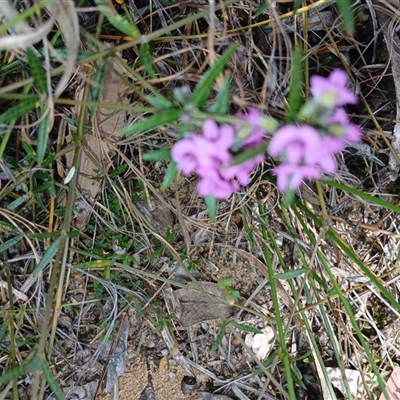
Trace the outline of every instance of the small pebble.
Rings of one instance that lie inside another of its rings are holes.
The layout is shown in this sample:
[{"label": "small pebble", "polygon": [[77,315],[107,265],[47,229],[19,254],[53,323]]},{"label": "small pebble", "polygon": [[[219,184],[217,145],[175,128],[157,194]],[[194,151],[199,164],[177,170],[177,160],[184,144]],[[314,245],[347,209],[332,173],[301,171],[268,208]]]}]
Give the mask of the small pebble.
[{"label": "small pebble", "polygon": [[150,340],[146,343],[146,347],[149,349],[154,348],[156,345],[154,341],[155,340]]},{"label": "small pebble", "polygon": [[164,350],[161,350],[160,354],[162,355],[160,356],[165,356],[169,354],[169,353],[168,349],[163,349]]}]

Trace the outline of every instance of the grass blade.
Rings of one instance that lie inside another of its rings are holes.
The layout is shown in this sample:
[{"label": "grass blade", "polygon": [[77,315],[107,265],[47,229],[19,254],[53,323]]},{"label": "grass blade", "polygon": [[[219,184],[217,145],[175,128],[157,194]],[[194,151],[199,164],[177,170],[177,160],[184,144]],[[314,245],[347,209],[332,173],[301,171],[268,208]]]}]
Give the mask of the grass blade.
[{"label": "grass blade", "polygon": [[345,28],[349,34],[353,34],[354,32],[354,15],[352,7],[352,1],[350,0],[336,0],[335,5],[338,10],[342,20]]},{"label": "grass blade", "polygon": [[32,77],[33,77],[35,86],[40,94],[47,94],[47,82],[45,70],[43,67],[42,62],[36,55],[31,48],[27,48],[27,54],[28,62]]},{"label": "grass blade", "polygon": [[35,276],[39,274],[52,260],[57,252],[59,248],[61,237],[57,237],[53,242],[47,250],[38,265],[37,265],[32,273]]},{"label": "grass blade", "polygon": [[49,385],[51,390],[52,390],[58,400],[66,400],[66,398],[63,393],[62,390],[56,381],[54,376],[51,371],[47,362],[43,362],[43,368],[44,374]]},{"label": "grass blade", "polygon": [[122,129],[121,134],[123,136],[127,136],[147,132],[165,124],[172,123],[178,120],[182,114],[182,110],[178,109],[167,109],[169,110],[164,110],[147,118],[143,121],[137,122],[133,124]]},{"label": "grass blade", "polygon": [[118,14],[115,10],[110,7],[108,3],[104,2],[101,0],[95,0],[95,4],[96,4],[100,12],[105,15],[109,22],[118,30],[126,35],[130,36],[133,40],[140,38],[141,34],[138,28],[132,23],[129,20],[126,16],[122,16]]},{"label": "grass blade", "polygon": [[224,69],[228,61],[236,49],[236,45],[231,45],[222,55],[218,60],[204,75],[201,81],[199,82],[194,91],[190,102],[193,107],[199,108],[203,107],[208,99],[211,92],[212,86],[215,80],[218,76]]},{"label": "grass blade", "polygon": [[290,121],[295,119],[300,109],[303,102],[303,80],[302,55],[302,50],[298,45],[294,50],[292,62],[291,74],[290,87],[290,92],[288,102],[289,107],[286,116],[286,121]]},{"label": "grass blade", "polygon": [[149,44],[145,43],[140,45],[140,60],[150,78],[155,79],[157,75],[153,63],[152,55],[150,53],[150,49]]},{"label": "grass blade", "polygon": [[38,127],[37,146],[36,150],[37,156],[37,162],[40,166],[43,162],[47,149],[49,135],[51,128],[51,124],[49,108],[47,106],[42,108],[41,113],[42,117],[41,121]]},{"label": "grass blade", "polygon": [[36,108],[40,107],[40,102],[38,97],[34,97],[34,98],[19,102],[18,104],[14,106],[9,108],[4,112],[0,116],[0,124],[7,124],[11,121],[16,119],[22,116]]}]

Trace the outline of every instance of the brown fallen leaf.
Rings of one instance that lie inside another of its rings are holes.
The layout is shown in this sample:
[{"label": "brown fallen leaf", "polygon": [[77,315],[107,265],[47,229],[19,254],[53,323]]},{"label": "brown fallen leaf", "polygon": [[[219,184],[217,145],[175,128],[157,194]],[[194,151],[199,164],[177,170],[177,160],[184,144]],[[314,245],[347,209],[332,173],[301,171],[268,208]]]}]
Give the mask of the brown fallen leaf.
[{"label": "brown fallen leaf", "polygon": [[[108,171],[112,165],[112,159],[115,154],[115,149],[109,144],[118,140],[118,134],[125,122],[126,112],[117,109],[103,108],[98,108],[92,131],[85,135],[83,142],[83,150],[80,164],[76,173],[78,174],[77,183],[79,189],[89,203],[94,201],[100,192],[102,183],[102,178]],[[111,104],[129,104],[129,99],[127,96],[125,83],[121,80],[117,73],[123,75],[124,71],[114,58],[109,58],[107,62],[104,81],[100,96],[100,102]],[[79,220],[75,220],[75,225],[77,229],[82,229],[86,226],[91,214],[91,206],[87,204],[80,216]],[[73,161],[73,152],[66,153],[67,167],[71,169]],[[71,134],[66,137],[67,145],[73,143],[73,138]],[[80,109],[76,106],[74,119],[78,119]],[[83,89],[77,92],[76,99],[81,100]]]},{"label": "brown fallen leaf", "polygon": [[168,228],[173,226],[173,217],[171,211],[167,208],[165,204],[156,197],[152,195],[149,195],[150,201],[147,201],[141,198],[135,199],[135,204],[150,224],[155,230],[159,234],[164,237],[166,237],[168,232]]}]

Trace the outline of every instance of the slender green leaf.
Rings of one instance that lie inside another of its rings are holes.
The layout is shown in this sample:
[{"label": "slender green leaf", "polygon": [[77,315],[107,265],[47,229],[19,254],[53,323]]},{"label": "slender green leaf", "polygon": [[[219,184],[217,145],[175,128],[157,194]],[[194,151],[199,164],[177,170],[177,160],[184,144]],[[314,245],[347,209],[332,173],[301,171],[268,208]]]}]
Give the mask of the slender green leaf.
[{"label": "slender green leaf", "polygon": [[50,263],[57,252],[60,243],[61,237],[57,237],[53,242],[47,250],[46,252],[39,263],[35,268],[33,272],[33,276],[37,275]]},{"label": "slender green leaf", "polygon": [[296,364],[295,364],[291,366],[291,369],[294,382],[299,386],[305,389],[306,389],[306,387],[303,381],[302,382],[303,377],[301,372],[299,368],[298,368]]},{"label": "slender green leaf", "polygon": [[3,319],[3,322],[1,326],[0,327],[0,343],[3,343],[3,341],[6,337],[8,333],[8,328],[6,324]]},{"label": "slender green leaf", "polygon": [[75,268],[84,269],[90,269],[103,268],[110,264],[110,260],[108,259],[97,259],[99,260],[88,261],[90,262],[79,263],[75,265]]},{"label": "slender green leaf", "polygon": [[277,274],[273,277],[276,279],[288,280],[291,279],[295,278],[305,273],[307,269],[303,268],[299,268],[297,269],[288,271],[283,273]]},{"label": "slender green leaf", "polygon": [[50,112],[47,106],[42,108],[41,113],[43,118],[39,124],[38,128],[37,145],[36,151],[37,162],[40,166],[42,164],[47,150],[48,142],[49,135],[51,127],[50,120]]},{"label": "slender green leaf", "polygon": [[67,236],[71,239],[75,239],[79,237],[81,235],[81,231],[79,230],[73,230],[68,232],[67,231]]},{"label": "slender green leaf", "polygon": [[37,157],[35,149],[27,142],[23,140],[21,142],[22,147],[26,153],[29,157],[31,159],[36,161]]},{"label": "slender green leaf", "polygon": [[50,388],[53,392],[58,400],[66,400],[66,397],[65,397],[61,388],[58,384],[54,376],[51,371],[47,362],[43,362],[43,369],[45,377],[48,383]]},{"label": "slender green leaf", "polygon": [[171,101],[162,96],[163,95],[158,94],[157,96],[148,96],[146,99],[149,104],[157,108],[158,109],[171,109],[175,107],[175,104]]},{"label": "slender green leaf", "polygon": [[22,195],[18,198],[6,206],[6,209],[10,211],[13,211],[19,207],[23,204],[28,200],[30,199],[30,195],[29,194],[25,194],[23,195]]},{"label": "slender green leaf", "polygon": [[34,372],[41,369],[41,366],[36,359],[38,357],[34,357],[34,359],[30,360],[27,361],[21,364],[16,366],[12,369],[4,373],[0,376],[0,384],[8,383],[9,382],[17,379],[25,374],[29,372]]},{"label": "slender green leaf", "polygon": [[46,74],[45,70],[43,66],[43,63],[29,46],[27,49],[27,54],[28,62],[32,77],[33,77],[34,83],[37,89],[40,94],[47,94],[47,81]]},{"label": "slender green leaf", "polygon": [[228,61],[236,49],[236,45],[230,45],[227,49],[213,66],[206,72],[201,80],[196,87],[194,91],[190,102],[193,107],[199,108],[203,107],[208,99],[212,88],[213,83],[218,76],[224,69]]},{"label": "slender green leaf", "polygon": [[44,362],[44,360],[40,357],[41,356],[35,355],[33,359],[30,361],[29,366],[29,371],[31,372],[35,372],[39,370],[42,370]]},{"label": "slender green leaf", "polygon": [[178,120],[182,114],[182,110],[176,108],[172,109],[164,110],[147,118],[143,121],[137,122],[131,125],[126,127],[121,130],[121,136],[127,136],[142,133],[152,130],[160,126],[165,124],[172,123]]},{"label": "slender green leaf", "polygon": [[354,32],[354,14],[352,6],[353,2],[352,0],[336,0],[335,2],[336,8],[337,8],[343,22],[345,28],[349,34],[353,34]]},{"label": "slender green leaf", "polygon": [[56,154],[54,153],[48,153],[46,158],[43,160],[42,165],[43,168],[47,168],[52,164],[56,157]]},{"label": "slender green leaf", "polygon": [[[0,245],[0,253],[1,253],[9,249],[14,246],[21,241],[23,237],[22,235],[19,235],[12,238]],[[1,339],[0,341],[1,343]]]},{"label": "slender green leaf", "polygon": [[369,194],[348,186],[339,183],[334,181],[322,179],[321,182],[325,183],[331,186],[357,196],[364,200],[379,206],[382,206],[399,214],[400,214],[400,207],[396,206],[396,205],[381,199],[378,197]]},{"label": "slender green leaf", "polygon": [[161,160],[166,161],[170,161],[172,160],[171,155],[171,149],[160,149],[162,150],[158,150],[149,152],[143,154],[143,160],[150,161],[159,161]]},{"label": "slender green leaf", "polygon": [[33,194],[39,194],[47,192],[53,197],[57,197],[54,195],[56,194],[55,191],[54,185],[52,181],[47,181],[49,182],[46,182],[42,185],[35,187],[32,191]]},{"label": "slender green leaf", "polygon": [[177,166],[176,162],[172,161],[168,163],[169,164],[163,180],[162,187],[165,189],[169,187],[174,181],[176,177],[178,172],[177,170]]},{"label": "slender green leaf", "polygon": [[286,117],[286,121],[291,121],[295,119],[301,107],[303,99],[302,93],[303,79],[302,56],[303,56],[301,46],[296,46],[293,53],[292,63],[291,70],[290,93],[288,101],[288,105],[289,105]]},{"label": "slender green leaf", "polygon": [[263,14],[264,12],[268,10],[268,5],[267,1],[262,1],[261,4],[255,12],[254,14],[254,18],[256,18]]},{"label": "slender green leaf", "polygon": [[264,332],[258,328],[243,324],[233,321],[231,321],[230,324],[231,325],[243,331],[249,332],[257,334],[263,334]]},{"label": "slender green leaf", "polygon": [[100,95],[103,85],[105,77],[106,64],[102,61],[97,67],[95,75],[93,81],[93,85],[91,91],[91,99],[94,103],[95,102],[99,101],[100,97]]},{"label": "slender green leaf", "polygon": [[217,207],[218,203],[217,199],[213,196],[206,196],[204,199],[207,209],[210,219],[215,219],[217,212]]},{"label": "slender green leaf", "polygon": [[43,240],[48,238],[52,238],[56,237],[60,235],[60,232],[58,231],[54,231],[52,232],[46,232],[28,233],[26,236],[30,239],[34,239]]},{"label": "slender green leaf", "polygon": [[[91,91],[91,99],[94,103],[95,102],[99,101],[101,92],[103,85],[105,77],[106,64],[102,61],[97,67],[92,88]],[[90,107],[89,110],[90,118],[93,122],[93,120],[96,114],[96,107]]]},{"label": "slender green leaf", "polygon": [[31,99],[25,100],[20,102],[14,106],[9,108],[4,112],[0,116],[0,124],[5,124],[10,123],[10,121],[14,120],[24,115],[28,112],[40,106],[40,102],[38,97],[34,97]]},{"label": "slender green leaf", "polygon": [[19,233],[17,229],[11,224],[8,223],[1,220],[0,221],[0,231],[7,232],[7,233],[11,232],[15,232]]},{"label": "slender green leaf", "polygon": [[95,4],[97,5],[98,9],[101,13],[105,15],[109,22],[118,30],[134,39],[140,38],[141,34],[139,30],[126,16],[122,16],[118,14],[115,10],[110,7],[108,3],[102,0],[95,0]]},{"label": "slender green leaf", "polygon": [[226,326],[224,323],[221,327],[220,325],[220,331],[217,336],[215,341],[211,349],[211,353],[215,352],[218,348],[220,344],[221,344],[226,332]]},{"label": "slender green leaf", "polygon": [[109,177],[114,178],[121,175],[122,174],[128,169],[128,165],[126,164],[121,164],[114,169],[109,171]]},{"label": "slender green leaf", "polygon": [[295,0],[295,2],[293,8],[293,12],[295,12],[299,9],[302,4],[302,0]]},{"label": "slender green leaf", "polygon": [[228,77],[225,77],[222,86],[219,91],[216,98],[216,102],[209,107],[209,112],[215,114],[219,114],[224,115],[228,113],[230,101],[229,97],[230,93],[230,82]]},{"label": "slender green leaf", "polygon": [[154,79],[157,76],[156,71],[153,64],[153,60],[151,55],[150,52],[150,48],[148,43],[144,43],[140,45],[139,55],[140,59],[140,60],[150,78]]}]

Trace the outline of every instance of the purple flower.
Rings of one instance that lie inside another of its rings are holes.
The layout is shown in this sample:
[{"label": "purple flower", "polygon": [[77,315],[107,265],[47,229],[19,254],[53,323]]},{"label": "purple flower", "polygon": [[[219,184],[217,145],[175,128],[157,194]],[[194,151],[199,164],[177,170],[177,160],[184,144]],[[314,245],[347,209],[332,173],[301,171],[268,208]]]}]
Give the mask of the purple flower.
[{"label": "purple flower", "polygon": [[[250,174],[256,166],[264,161],[264,155],[259,155],[238,165],[230,165],[234,157],[230,151],[236,140],[245,149],[262,143],[262,138],[265,134],[265,130],[254,126],[249,136],[244,139],[237,137],[237,133],[241,127],[232,127],[225,124],[220,126],[213,120],[209,119],[204,121],[203,131],[203,135],[193,134],[188,138],[180,140],[172,147],[171,154],[173,160],[177,163],[177,167],[185,175],[195,172],[200,178],[198,185],[199,194],[203,196],[212,195],[220,199],[225,199],[229,197],[242,186],[246,185],[250,183]],[[261,113],[253,109],[248,116],[242,118],[255,123],[261,118]]]},{"label": "purple flower", "polygon": [[316,129],[310,126],[306,125],[300,127],[292,124],[289,124],[277,130],[271,140],[268,147],[268,152],[272,157],[276,157],[285,152],[286,162],[293,164],[299,163],[303,161],[307,162],[309,158],[313,159],[320,150],[321,146],[321,137]]},{"label": "purple flower", "polygon": [[229,181],[222,179],[216,174],[213,176],[203,177],[199,182],[197,186],[198,191],[200,195],[204,197],[210,195],[211,195],[219,199],[226,199],[230,197],[233,193],[239,189],[238,183],[234,181]]},{"label": "purple flower", "polygon": [[348,116],[347,112],[342,108],[338,108],[334,112],[329,121],[332,126],[333,130],[337,124],[339,126],[341,131],[340,133],[344,140],[348,142],[356,143],[361,140],[361,128],[357,125],[350,122]]},{"label": "purple flower", "polygon": [[316,129],[307,125],[300,126],[292,125],[286,125],[275,132],[275,133],[269,144],[268,151],[271,156],[276,157],[284,153],[286,162],[272,170],[277,177],[277,185],[280,191],[284,191],[290,189],[294,190],[298,188],[304,179],[317,179],[321,177],[321,171],[328,173],[333,173],[337,167],[336,161],[334,155],[343,150],[345,143],[343,137],[329,136],[322,137]]},{"label": "purple flower", "polygon": [[186,138],[188,139],[183,139],[174,144],[171,150],[171,156],[173,160],[177,163],[177,168],[182,171],[183,175],[188,175],[196,170],[199,164],[199,154],[194,147],[192,138]]},{"label": "purple flower", "polygon": [[214,144],[219,149],[223,149],[227,150],[231,147],[234,142],[235,134],[234,129],[230,126],[225,124],[219,127],[215,121],[211,119],[204,120],[203,131],[203,137],[207,139],[209,142]]},{"label": "purple flower", "polygon": [[234,129],[228,125],[218,126],[214,120],[206,120],[204,123],[204,135],[202,136],[195,134],[188,138],[180,140],[172,147],[171,154],[172,158],[177,164],[178,169],[185,175],[201,170],[213,169],[217,168],[221,165],[231,162],[232,156],[229,151],[234,141]]},{"label": "purple flower", "polygon": [[229,180],[235,179],[240,185],[245,186],[249,184],[251,180],[250,175],[253,170],[265,160],[265,156],[262,154],[260,154],[255,157],[251,159],[249,159],[242,163],[237,165],[229,166],[224,167],[220,168],[220,174],[224,179]]},{"label": "purple flower", "polygon": [[231,161],[232,157],[229,151],[235,140],[235,131],[231,126],[223,125],[220,128],[214,120],[209,119],[204,121],[203,132],[203,136],[197,135],[193,135],[193,142],[195,150],[198,154],[199,166],[203,168],[212,168]]},{"label": "purple flower", "polygon": [[251,108],[247,114],[239,113],[236,114],[236,117],[245,121],[249,124],[251,129],[250,133],[246,137],[241,140],[241,145],[248,147],[254,147],[262,144],[264,140],[267,133],[262,127],[262,121],[263,115],[261,111],[255,108]]},{"label": "purple flower", "polygon": [[282,164],[281,164],[272,171],[277,177],[277,185],[278,189],[282,192],[289,190],[296,190],[301,184],[304,179],[318,179],[321,177],[321,173],[315,166],[309,165]]},{"label": "purple flower", "polygon": [[327,78],[322,76],[314,75],[310,78],[310,91],[315,100],[321,102],[324,106],[333,107],[341,106],[345,104],[357,104],[357,96],[347,88],[348,77],[345,71],[335,68]]}]

